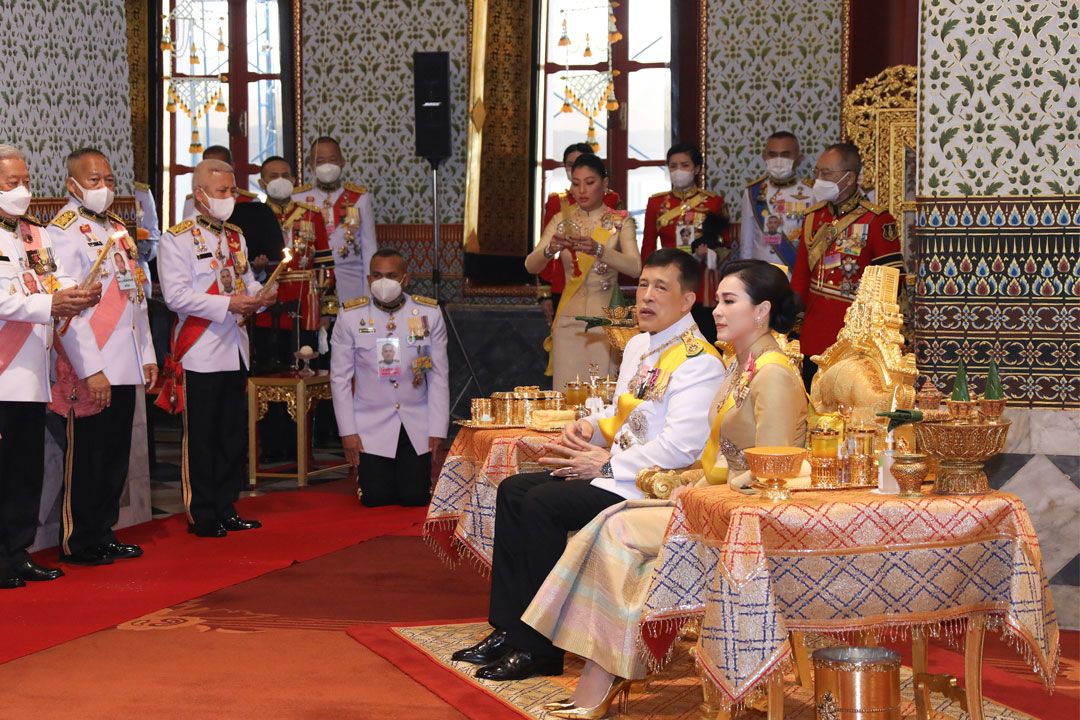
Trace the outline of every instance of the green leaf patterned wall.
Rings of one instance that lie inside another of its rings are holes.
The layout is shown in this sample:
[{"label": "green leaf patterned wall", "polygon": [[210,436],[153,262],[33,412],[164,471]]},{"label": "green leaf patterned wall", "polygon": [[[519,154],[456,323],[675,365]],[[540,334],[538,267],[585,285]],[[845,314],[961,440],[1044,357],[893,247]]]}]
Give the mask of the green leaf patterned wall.
[{"label": "green leaf patterned wall", "polygon": [[1080,4],[1073,0],[1046,0],[1030,2],[1005,2],[1001,0],[924,0],[921,7],[920,147],[920,196],[1069,195],[1080,191]]},{"label": "green leaf patterned wall", "polygon": [[372,194],[377,223],[431,223],[430,172],[428,162],[414,156],[412,53],[416,51],[446,51],[450,52],[453,156],[440,166],[440,221],[457,224],[463,219],[465,174],[465,120],[468,74],[468,0],[303,0],[303,128],[305,147],[318,135],[331,135],[339,138],[347,163],[345,179],[365,185]]},{"label": "green leaf patterned wall", "polygon": [[28,156],[32,190],[37,196],[62,195],[67,175],[63,161],[68,153],[81,146],[96,146],[110,157],[119,193],[131,193],[133,176],[125,11],[123,0],[85,0],[75,3],[52,0],[0,0],[0,106],[3,110],[0,142],[16,146]]},{"label": "green leaf patterned wall", "polygon": [[740,208],[739,198],[747,183],[765,173],[761,155],[764,138],[778,129],[795,132],[807,157],[800,172],[809,175],[823,146],[839,141],[841,100],[840,85],[843,0],[708,0],[709,19],[707,101],[708,187],[723,193],[735,220]]}]

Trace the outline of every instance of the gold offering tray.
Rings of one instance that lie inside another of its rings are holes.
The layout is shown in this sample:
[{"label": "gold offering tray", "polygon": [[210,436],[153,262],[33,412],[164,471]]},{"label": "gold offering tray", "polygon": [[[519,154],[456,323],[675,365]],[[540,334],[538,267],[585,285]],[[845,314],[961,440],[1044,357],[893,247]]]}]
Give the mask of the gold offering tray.
[{"label": "gold offering tray", "polygon": [[544,427],[530,424],[525,426],[525,429],[531,430],[536,432],[551,433],[561,433],[567,423],[566,423],[561,426],[557,427],[550,426]]},{"label": "gold offering tray", "polygon": [[[808,478],[804,481],[795,479],[787,481],[787,489],[794,493],[821,492],[829,492],[855,490],[871,489],[877,487],[877,483],[857,485],[849,485],[834,487],[810,487]],[[764,490],[765,486],[756,480],[750,484],[753,489]]]},{"label": "gold offering tray", "polygon": [[477,429],[523,429],[526,427],[521,424],[501,424],[481,422],[475,421],[471,420],[455,420],[454,423],[462,427]]}]

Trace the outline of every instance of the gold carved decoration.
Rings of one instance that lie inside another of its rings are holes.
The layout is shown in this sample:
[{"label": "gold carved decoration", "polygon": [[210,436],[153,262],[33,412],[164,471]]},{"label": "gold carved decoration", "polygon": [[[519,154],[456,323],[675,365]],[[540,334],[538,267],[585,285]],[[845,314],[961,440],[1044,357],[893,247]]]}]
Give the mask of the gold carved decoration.
[{"label": "gold carved decoration", "polygon": [[125,5],[131,122],[131,135],[134,177],[138,181],[149,182],[149,150],[147,129],[152,108],[149,99],[149,29],[148,22],[149,10],[148,3],[128,1]]},{"label": "gold carved decoration", "polygon": [[835,412],[841,404],[854,408],[870,408],[876,411],[913,408],[915,397],[914,383],[918,373],[914,354],[901,352],[904,341],[901,331],[903,319],[896,301],[900,276],[898,268],[871,265],[864,270],[856,298],[846,311],[844,324],[835,343],[823,353],[812,358],[819,368],[811,386],[811,400],[818,413]]},{"label": "gold carved decoration", "polygon": [[302,0],[292,0],[291,9],[292,31],[292,87],[294,116],[293,139],[295,157],[293,165],[297,174],[298,180],[302,179],[304,164],[303,131],[303,91],[302,72],[303,68],[302,57],[303,38],[302,25]]},{"label": "gold carved decoration", "polygon": [[[293,421],[297,423],[297,385],[257,385],[257,419],[262,420],[268,412],[269,404],[273,402],[280,402],[285,403],[288,414]],[[318,385],[308,385],[306,393],[306,413],[310,413],[318,401],[331,399],[331,389],[329,384],[320,384]]]},{"label": "gold carved decoration", "polygon": [[863,190],[876,190],[875,202],[885,207],[898,221],[902,244],[906,233],[905,214],[915,210],[914,185],[914,159],[917,146],[917,69],[912,66],[901,65],[891,67],[855,87],[843,100],[842,119],[843,135],[858,147],[864,161],[860,181]]}]

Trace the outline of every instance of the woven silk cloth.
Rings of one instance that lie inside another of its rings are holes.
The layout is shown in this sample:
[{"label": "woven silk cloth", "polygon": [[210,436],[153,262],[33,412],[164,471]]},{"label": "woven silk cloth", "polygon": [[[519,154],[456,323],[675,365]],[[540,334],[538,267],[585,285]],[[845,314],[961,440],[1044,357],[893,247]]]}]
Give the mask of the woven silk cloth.
[{"label": "woven silk cloth", "polygon": [[424,526],[424,537],[440,557],[455,566],[464,556],[483,570],[490,569],[493,550],[496,491],[502,480],[520,472],[539,469],[536,464],[544,446],[558,435],[553,433],[544,433],[523,429],[488,429],[462,428],[451,447],[442,469],[430,502]]},{"label": "woven silk cloth", "polygon": [[1058,627],[1034,529],[1022,502],[1013,495],[997,492],[972,497],[936,496],[908,499],[854,491],[796,493],[791,501],[776,503],[721,487],[691,489],[678,499],[647,595],[642,624],[643,642],[651,663],[661,664],[681,624],[689,618],[702,618],[698,663],[732,703],[736,703],[790,657],[789,631],[798,630],[837,633],[936,626],[984,612],[1009,635],[1030,665],[1051,685],[1058,667]]}]

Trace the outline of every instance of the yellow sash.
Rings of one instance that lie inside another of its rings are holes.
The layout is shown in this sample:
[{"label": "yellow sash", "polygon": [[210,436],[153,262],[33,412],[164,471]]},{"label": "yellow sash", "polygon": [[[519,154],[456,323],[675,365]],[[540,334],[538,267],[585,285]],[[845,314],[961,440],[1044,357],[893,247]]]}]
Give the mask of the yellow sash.
[{"label": "yellow sash", "polygon": [[660,215],[657,221],[657,229],[665,227],[673,220],[680,216],[685,214],[705,201],[709,196],[704,191],[699,190],[698,194],[688,200],[683,201],[677,206]]},{"label": "yellow sash", "polygon": [[290,231],[294,222],[305,214],[307,208],[297,205],[295,205],[292,211],[282,224],[283,229],[286,233]]},{"label": "yellow sash", "polygon": [[[595,256],[585,253],[580,253],[577,257],[580,274],[575,276],[570,272],[566,278],[566,283],[554,315],[551,327],[551,333],[545,341],[544,346],[549,352],[548,364],[545,373],[546,377],[553,375],[553,334],[562,313],[568,302],[583,285],[595,260]],[[593,239],[604,245],[613,233],[618,232],[617,226],[610,232],[598,226],[592,234]],[[563,221],[568,221],[568,211],[570,206],[566,204],[560,212]]]},{"label": "yellow sash", "polygon": [[[684,334],[684,340],[674,345],[662,353],[655,367],[661,370],[665,379],[669,379],[680,365],[691,357],[695,357],[703,353],[709,354],[719,358],[719,353],[715,348],[695,337],[698,342],[694,343],[693,355],[688,353],[688,344]],[[616,406],[616,413],[613,417],[601,418],[598,422],[598,426],[607,441],[608,445],[612,444],[617,433],[634,409],[645,400],[637,398],[632,392],[626,392],[619,396]]]},{"label": "yellow sash", "polygon": [[[706,478],[710,484],[723,484],[727,482],[728,470],[727,466],[717,467],[716,463],[719,453],[722,422],[727,413],[735,406],[736,398],[734,383],[730,391],[719,409],[711,425],[708,440],[702,454],[702,465]],[[755,368],[759,369],[767,365],[776,364],[790,365],[788,358],[780,350],[771,350],[755,358]]]},{"label": "yellow sash", "polygon": [[[803,241],[807,243],[808,263],[808,268],[811,272],[825,254],[835,238],[866,213],[867,209],[860,203],[855,209],[843,216],[821,226],[811,238],[812,214],[807,216],[807,220],[804,226]],[[826,237],[831,229],[834,233],[832,237]]]}]

